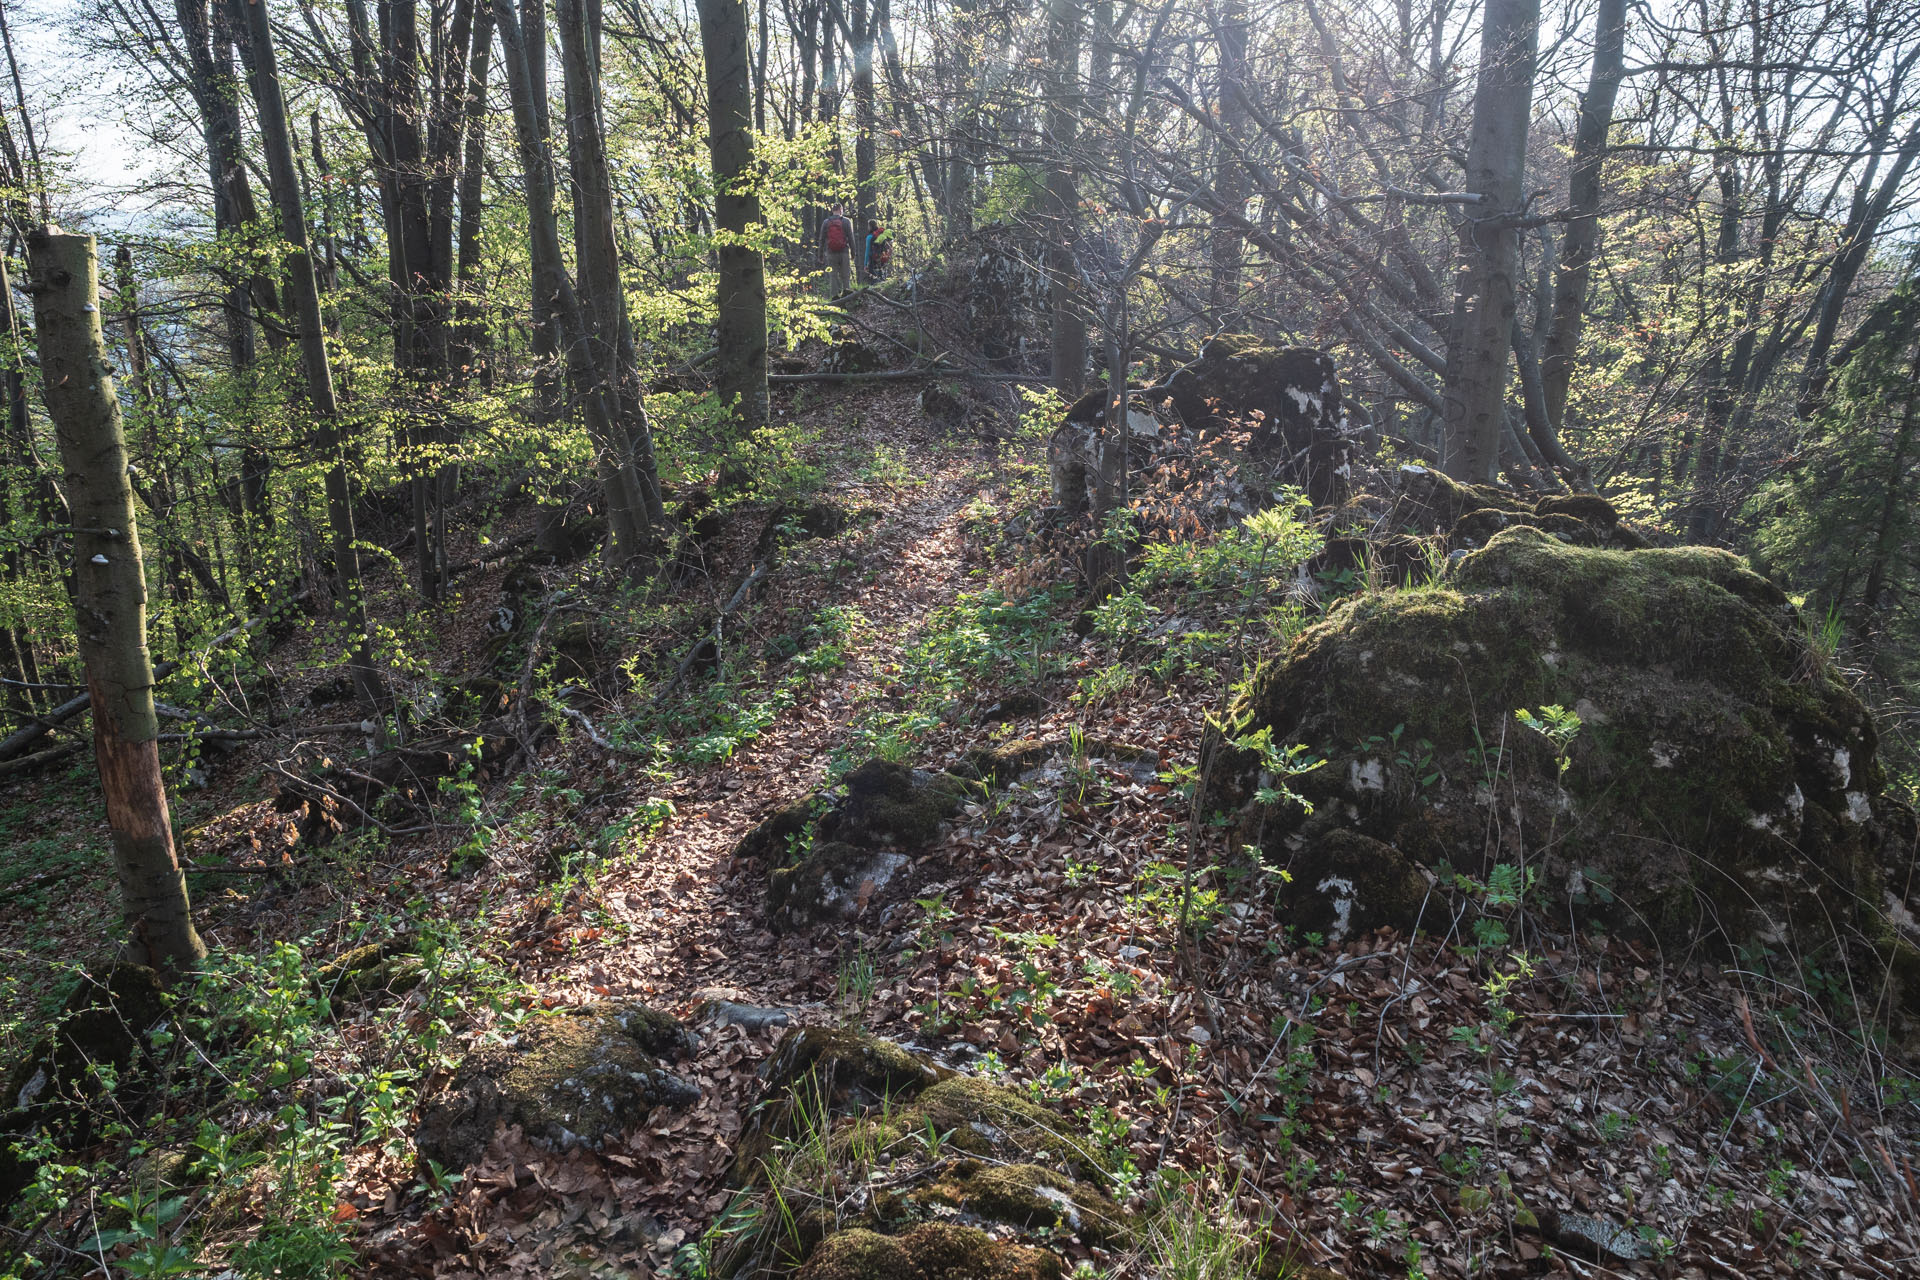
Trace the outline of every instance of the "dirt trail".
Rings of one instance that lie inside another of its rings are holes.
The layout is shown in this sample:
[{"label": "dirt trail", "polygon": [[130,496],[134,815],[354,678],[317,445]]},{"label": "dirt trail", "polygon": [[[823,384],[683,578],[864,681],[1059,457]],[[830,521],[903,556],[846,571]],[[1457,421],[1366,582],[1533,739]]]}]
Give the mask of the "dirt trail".
[{"label": "dirt trail", "polygon": [[[735,864],[730,854],[740,838],[767,814],[819,786],[831,756],[864,708],[897,694],[895,663],[934,610],[953,600],[964,584],[962,512],[980,488],[981,460],[971,451],[945,447],[921,429],[894,434],[917,472],[900,486],[850,485],[829,496],[882,509],[879,521],[841,541],[875,576],[837,600],[858,610],[869,624],[847,643],[847,668],[816,680],[762,735],[731,758],[704,768],[675,785],[676,817],[634,857],[601,874],[592,889],[596,927],[575,933],[591,939],[572,953],[522,961],[521,974],[551,1004],[582,1004],[605,998],[637,999],[674,1013],[692,1014],[700,990],[721,987],[742,1002],[788,1010],[796,1023],[828,1021],[842,938],[779,937],[766,927],[764,866]],[[692,1237],[724,1204],[731,1147],[759,1093],[755,1069],[782,1031],[704,1027],[699,1054],[676,1069],[700,1084],[703,1100],[684,1113],[655,1113],[623,1150],[555,1157],[508,1133],[482,1163],[454,1219],[477,1244],[440,1260],[440,1272],[568,1274],[569,1256],[594,1259],[580,1274],[634,1274],[623,1267],[661,1267],[677,1241]]]},{"label": "dirt trail", "polygon": [[745,991],[750,999],[776,1005],[814,998],[817,976],[798,944],[784,943],[766,928],[758,870],[730,865],[733,846],[758,820],[819,784],[833,748],[841,742],[860,707],[890,682],[889,668],[935,608],[952,601],[963,582],[961,512],[977,488],[968,474],[970,460],[947,457],[922,487],[905,493],[874,530],[863,558],[878,567],[878,577],[847,601],[867,618],[871,628],[849,647],[849,664],[837,675],[817,683],[760,737],[729,760],[707,766],[673,795],[678,815],[633,862],[600,882],[612,915],[630,930],[626,942],[590,963],[558,966],[538,978],[548,995],[592,998],[578,987],[636,991],[664,1007],[674,1008],[705,986],[723,985]]}]

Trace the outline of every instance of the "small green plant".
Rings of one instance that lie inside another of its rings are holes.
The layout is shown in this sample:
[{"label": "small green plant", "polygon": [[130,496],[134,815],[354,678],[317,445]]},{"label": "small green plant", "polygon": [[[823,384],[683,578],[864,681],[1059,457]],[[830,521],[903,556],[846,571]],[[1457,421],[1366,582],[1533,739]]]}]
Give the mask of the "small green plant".
[{"label": "small green plant", "polygon": [[863,947],[842,963],[836,978],[836,1003],[844,1008],[851,1005],[857,1014],[863,1014],[871,1002],[878,983],[878,972],[873,954]]}]

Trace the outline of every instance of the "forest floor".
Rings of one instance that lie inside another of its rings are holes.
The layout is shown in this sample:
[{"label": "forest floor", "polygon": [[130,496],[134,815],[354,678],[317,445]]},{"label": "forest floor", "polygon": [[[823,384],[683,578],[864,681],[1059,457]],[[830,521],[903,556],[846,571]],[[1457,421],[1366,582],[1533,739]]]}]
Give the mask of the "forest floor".
[{"label": "forest floor", "polygon": [[[303,639],[274,650],[291,732],[234,753],[177,804],[187,857],[249,867],[194,877],[215,949],[258,954],[281,942],[318,961],[405,922],[448,921],[475,960],[455,1011],[420,989],[389,1007],[341,1013],[320,1062],[375,1042],[390,1065],[443,1017],[456,1051],[547,1010],[629,997],[692,1020],[713,996],[902,1040],[1017,1089],[1082,1127],[1105,1154],[1123,1206],[1160,1225],[1197,1212],[1272,1242],[1271,1261],[1353,1275],[1911,1276],[1920,1270],[1920,1217],[1910,1080],[1863,1066],[1823,990],[1764,983],[1719,956],[1555,933],[1538,921],[1525,967],[1477,941],[1439,897],[1420,936],[1367,935],[1334,946],[1289,930],[1213,824],[1190,822],[1188,795],[1204,723],[1267,640],[1240,603],[1157,597],[1169,624],[1145,648],[1078,633],[1059,562],[1018,532],[1023,514],[1045,500],[1038,441],[950,431],[926,421],[911,383],[779,390],[777,406],[815,434],[813,495],[855,515],[844,532],[794,542],[743,626],[721,692],[674,724],[677,756],[602,749],[571,726],[472,802],[489,838],[477,873],[452,856],[472,839],[474,818],[387,840],[367,833],[310,851],[271,808],[268,761],[285,755],[301,721],[339,718],[302,700],[330,672]],[[331,1218],[367,1275],[615,1277],[667,1274],[730,1203],[727,1173],[781,1029],[702,1026],[698,1052],[677,1068],[702,1094],[600,1150],[555,1154],[509,1129],[463,1179],[423,1180],[403,1130],[345,1148]],[[1015,738],[1053,744],[1048,761],[1005,790],[971,800],[907,873],[911,888],[839,925],[777,934],[765,907],[768,866],[733,853],[751,827],[874,754],[934,769]],[[57,965],[102,931],[112,892],[90,777],[82,767],[13,785],[0,818],[0,953],[10,957],[11,1051],[55,997]],[[442,674],[483,666],[502,570],[494,568],[425,622]],[[1101,1246],[1063,1234],[1054,1247],[1096,1275],[1171,1274],[1164,1224]],[[733,516],[714,553],[715,594],[750,562],[766,507]],[[601,729],[636,719],[646,688],[608,691],[581,712]],[[238,1241],[271,1212],[273,1187],[260,1181],[221,1229]],[[816,635],[803,671],[758,655],[811,625]]]}]

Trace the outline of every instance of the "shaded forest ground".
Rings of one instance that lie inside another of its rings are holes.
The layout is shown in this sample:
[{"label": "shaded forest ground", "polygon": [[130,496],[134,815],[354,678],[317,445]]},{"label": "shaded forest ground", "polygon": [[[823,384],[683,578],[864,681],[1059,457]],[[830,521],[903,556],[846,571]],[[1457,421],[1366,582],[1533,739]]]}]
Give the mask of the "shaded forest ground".
[{"label": "shaded forest ground", "polygon": [[[770,526],[785,545],[777,572],[728,630],[723,671],[696,690],[662,689],[699,610],[663,618],[587,585],[591,564],[544,574],[547,635],[586,625],[580,672],[546,680],[574,710],[530,760],[444,795],[424,833],[350,832],[314,848],[272,806],[273,772],[307,725],[341,718],[310,691],[336,677],[310,637],[271,650],[287,732],[243,745],[175,803],[206,938],[270,999],[322,960],[395,934],[430,937],[428,979],[385,1004],[301,1006],[316,1093],[349,1096],[386,1070],[400,1100],[382,1125],[367,1105],[321,1158],[338,1169],[318,1199],[324,1230],[370,1274],[630,1276],[697,1269],[700,1242],[730,1202],[727,1170],[762,1092],[756,1073],[783,1030],[706,1025],[685,1074],[702,1096],[597,1152],[551,1153],[509,1129],[464,1176],[424,1176],[409,1144],[414,1105],[443,1085],[461,1050],[559,1008],[630,997],[694,1020],[715,997],[906,1041],[1030,1095],[1087,1134],[1140,1229],[1099,1246],[1060,1230],[1049,1242],[1097,1274],[1174,1274],[1166,1239],[1197,1219],[1270,1240],[1273,1271],[1324,1265],[1346,1275],[1910,1275],[1920,1260],[1911,1077],[1865,1077],[1832,1013],[1846,975],[1810,974],[1798,989],[1759,979],[1722,958],[1590,937],[1542,946],[1525,972],[1506,967],[1441,903],[1417,940],[1380,933],[1331,946],[1276,919],[1267,883],[1188,810],[1204,715],[1272,638],[1266,606],[1276,586],[1233,566],[1168,574],[1148,587],[1162,622],[1125,640],[1088,626],[1030,512],[1046,501],[1042,442],[1015,430],[1005,402],[991,433],[929,422],[912,382],[778,391],[817,468],[793,492],[731,512],[710,554],[707,608],[730,594]],[[872,756],[935,769],[1013,740],[1041,743],[1017,783],[972,797],[894,891],[842,924],[775,933],[766,907],[767,862],[734,857],[740,837],[777,810]],[[16,1056],[112,915],[104,831],[87,768],[12,784],[0,817],[0,953],[9,956],[7,1058]],[[462,581],[455,602],[425,621],[432,665],[447,680],[495,665],[504,563]],[[214,1255],[243,1248],[287,1209],[290,1174],[268,1159],[187,1210]],[[219,1126],[287,1150],[289,1084],[222,1101]],[[827,500],[848,519],[818,537],[778,513]],[[1610,1223],[1621,1237],[1583,1255],[1561,1221]],[[636,655],[657,678],[636,688],[613,674]],[[505,540],[534,518],[520,509],[492,533]],[[404,594],[388,569],[381,606]]]}]

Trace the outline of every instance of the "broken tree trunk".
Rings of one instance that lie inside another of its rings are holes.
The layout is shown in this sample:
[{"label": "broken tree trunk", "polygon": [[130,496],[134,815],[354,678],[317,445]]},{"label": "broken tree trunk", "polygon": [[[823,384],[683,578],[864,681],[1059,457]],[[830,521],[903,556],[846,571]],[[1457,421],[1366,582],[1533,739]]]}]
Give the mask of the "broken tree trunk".
[{"label": "broken tree trunk", "polygon": [[141,963],[193,967],[207,952],[193,925],[185,880],[175,854],[160,764],[152,666],[146,642],[145,582],[119,404],[110,375],[98,304],[97,261],[93,237],[45,231],[30,235],[28,245],[45,399],[56,430],[73,520],[73,586],[78,638],[94,710],[94,742],[129,937],[129,956]]}]

